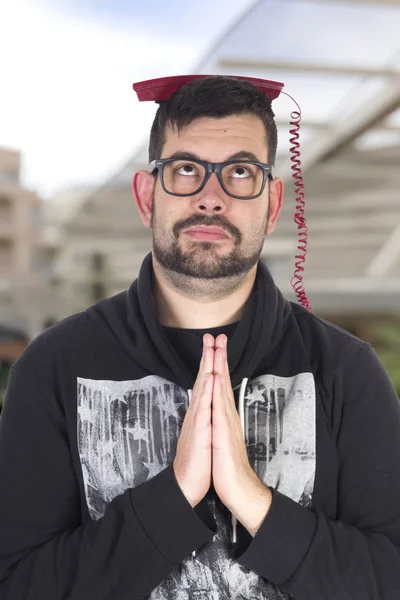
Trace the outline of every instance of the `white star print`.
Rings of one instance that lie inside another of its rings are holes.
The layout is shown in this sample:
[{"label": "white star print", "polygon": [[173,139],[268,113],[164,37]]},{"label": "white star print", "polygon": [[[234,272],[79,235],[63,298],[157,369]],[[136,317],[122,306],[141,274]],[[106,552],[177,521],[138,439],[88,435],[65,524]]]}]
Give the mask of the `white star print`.
[{"label": "white star print", "polygon": [[100,452],[103,456],[108,455],[112,456],[114,447],[116,446],[118,442],[112,440],[104,441],[99,439],[97,443],[97,447],[98,453]]},{"label": "white star print", "polygon": [[92,424],[94,424],[94,415],[92,410],[91,410],[87,404],[83,404],[79,406],[78,407],[78,412],[81,418],[82,423],[83,422],[88,422]]},{"label": "white star print", "polygon": [[134,440],[143,440],[148,443],[148,439],[149,433],[146,429],[141,428],[139,423],[135,423],[134,427],[127,427],[126,430],[127,433],[133,436]]},{"label": "white star print", "polygon": [[156,458],[157,459],[153,462],[143,462],[143,464],[149,471],[148,477],[149,479],[161,472],[161,471],[164,467],[164,465],[160,463],[160,461]]},{"label": "white star print", "polygon": [[171,417],[178,419],[179,417],[178,412],[178,408],[184,403],[178,403],[174,402],[173,398],[171,399],[161,398],[160,405],[159,403],[160,412],[163,411],[164,413],[164,421]]},{"label": "white star print", "polygon": [[247,405],[249,406],[254,403],[257,402],[265,403],[265,397],[262,395],[266,392],[264,388],[258,388],[254,387],[252,392],[251,393],[246,395],[246,399],[248,400]]}]

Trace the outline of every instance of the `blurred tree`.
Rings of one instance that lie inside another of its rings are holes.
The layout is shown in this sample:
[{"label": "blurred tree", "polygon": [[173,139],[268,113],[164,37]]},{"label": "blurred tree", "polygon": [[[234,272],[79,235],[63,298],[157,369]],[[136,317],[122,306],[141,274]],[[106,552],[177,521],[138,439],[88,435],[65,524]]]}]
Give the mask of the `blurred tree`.
[{"label": "blurred tree", "polygon": [[10,369],[10,365],[6,363],[1,363],[0,361],[0,414],[1,412],[3,403],[9,375]]},{"label": "blurred tree", "polygon": [[392,323],[378,323],[373,326],[374,342],[374,347],[384,367],[393,383],[399,397],[400,399],[400,322],[396,321]]}]

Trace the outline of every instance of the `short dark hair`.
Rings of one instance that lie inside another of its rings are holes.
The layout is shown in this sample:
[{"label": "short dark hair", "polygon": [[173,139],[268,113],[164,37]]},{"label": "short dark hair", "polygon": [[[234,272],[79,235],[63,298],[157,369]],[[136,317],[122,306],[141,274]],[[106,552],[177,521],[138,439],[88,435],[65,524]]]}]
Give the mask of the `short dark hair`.
[{"label": "short dark hair", "polygon": [[162,152],[165,142],[165,132],[168,125],[180,131],[197,118],[208,117],[222,118],[231,115],[248,113],[259,117],[264,125],[269,163],[275,164],[277,144],[277,131],[270,99],[249,82],[225,76],[215,75],[196,79],[178,88],[168,100],[160,102],[151,130],[149,146],[149,162],[161,157]]}]

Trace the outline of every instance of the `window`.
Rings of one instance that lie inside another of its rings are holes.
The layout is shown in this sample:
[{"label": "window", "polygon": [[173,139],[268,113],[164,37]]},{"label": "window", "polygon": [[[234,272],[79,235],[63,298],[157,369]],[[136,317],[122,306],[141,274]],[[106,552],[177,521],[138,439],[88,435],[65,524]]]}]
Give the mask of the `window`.
[{"label": "window", "polygon": [[9,225],[11,221],[12,209],[12,203],[10,199],[8,197],[4,196],[0,196],[0,225]]},{"label": "window", "polygon": [[40,226],[42,223],[42,215],[41,210],[39,206],[34,206],[31,208],[30,215],[30,224],[32,228],[36,228]]},{"label": "window", "polygon": [[7,169],[9,170],[0,171],[0,178],[10,181],[17,182],[18,184],[19,180],[19,171],[16,169]]},{"label": "window", "polygon": [[95,302],[101,300],[106,297],[106,291],[105,286],[102,282],[97,282],[92,284],[91,288],[92,296],[92,301]]},{"label": "window", "polygon": [[92,267],[93,271],[97,272],[101,272],[104,271],[105,262],[105,258],[103,254],[96,253],[92,255]]},{"label": "window", "polygon": [[9,269],[12,265],[12,246],[11,242],[8,242],[4,240],[0,240],[0,269]]}]

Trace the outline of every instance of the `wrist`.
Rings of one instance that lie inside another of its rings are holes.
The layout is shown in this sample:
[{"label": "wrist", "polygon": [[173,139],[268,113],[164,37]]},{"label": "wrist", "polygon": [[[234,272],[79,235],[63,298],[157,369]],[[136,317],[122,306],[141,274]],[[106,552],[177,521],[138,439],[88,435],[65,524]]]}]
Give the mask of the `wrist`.
[{"label": "wrist", "polygon": [[272,502],[272,491],[259,480],[249,487],[236,497],[233,507],[229,509],[236,518],[245,527],[253,538],[265,519],[270,509]]},{"label": "wrist", "polygon": [[185,487],[182,476],[181,478],[175,464],[175,463],[172,464],[173,471],[177,484],[181,491],[181,492],[185,497],[187,501],[191,506],[193,508],[199,503],[201,499],[199,499],[193,498]]}]

